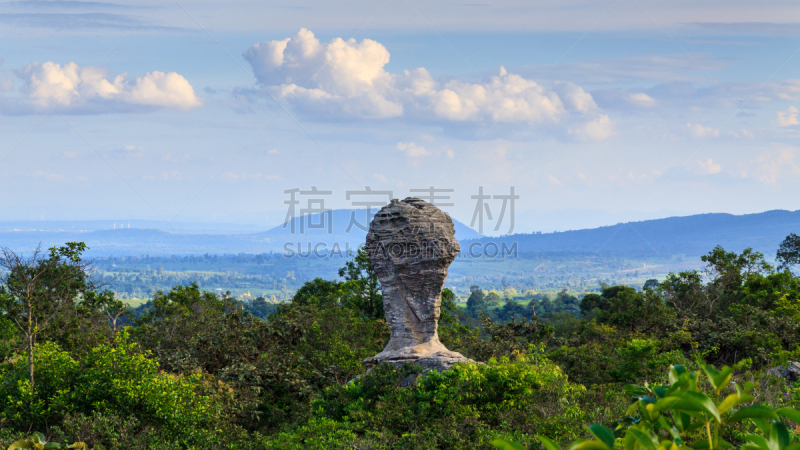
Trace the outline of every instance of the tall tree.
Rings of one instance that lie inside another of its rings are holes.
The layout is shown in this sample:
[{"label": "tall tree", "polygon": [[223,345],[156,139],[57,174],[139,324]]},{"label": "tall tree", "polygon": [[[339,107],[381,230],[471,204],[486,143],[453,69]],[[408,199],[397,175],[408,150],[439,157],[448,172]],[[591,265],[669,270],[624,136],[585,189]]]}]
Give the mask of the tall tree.
[{"label": "tall tree", "polygon": [[378,319],[384,318],[384,313],[383,302],[380,283],[367,254],[363,248],[359,248],[353,260],[346,262],[345,266],[339,269],[338,274],[345,279],[343,286],[345,293],[351,295],[346,295],[345,301],[360,310],[366,317]]},{"label": "tall tree", "polygon": [[779,269],[784,270],[789,269],[790,266],[800,264],[800,237],[796,234],[792,233],[782,242],[777,252],[776,260],[779,264]]},{"label": "tall tree", "polygon": [[83,294],[94,289],[95,285],[87,274],[92,263],[83,261],[82,254],[88,249],[84,243],[68,242],[64,246],[50,248],[47,254],[38,247],[30,257],[24,257],[7,248],[1,248],[0,266],[7,272],[0,278],[3,286],[4,293],[0,307],[4,316],[15,324],[24,336],[28,355],[30,390],[34,390],[35,383],[34,370],[34,352],[38,336],[50,326],[59,315],[75,305]]},{"label": "tall tree", "polygon": [[478,285],[474,285],[469,288],[471,292],[467,302],[467,309],[473,316],[477,317],[480,312],[486,311],[487,307],[486,295]]}]

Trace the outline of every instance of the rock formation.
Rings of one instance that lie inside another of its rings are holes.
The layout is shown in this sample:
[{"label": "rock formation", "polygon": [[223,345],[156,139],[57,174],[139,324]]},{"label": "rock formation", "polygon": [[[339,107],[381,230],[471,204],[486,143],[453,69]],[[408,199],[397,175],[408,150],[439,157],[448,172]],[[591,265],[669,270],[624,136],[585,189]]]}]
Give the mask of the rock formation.
[{"label": "rock formation", "polygon": [[401,201],[394,200],[375,215],[366,238],[366,249],[373,267],[380,281],[386,318],[391,331],[391,339],[383,351],[377,355],[364,361],[369,366],[385,362],[400,365],[409,362],[421,365],[426,371],[433,369],[441,371],[450,368],[454,363],[471,361],[459,353],[450,351],[440,342],[437,330],[440,314],[442,290],[450,265],[460,251],[459,243],[454,237],[455,231],[452,219],[437,207],[418,198],[407,198]]}]

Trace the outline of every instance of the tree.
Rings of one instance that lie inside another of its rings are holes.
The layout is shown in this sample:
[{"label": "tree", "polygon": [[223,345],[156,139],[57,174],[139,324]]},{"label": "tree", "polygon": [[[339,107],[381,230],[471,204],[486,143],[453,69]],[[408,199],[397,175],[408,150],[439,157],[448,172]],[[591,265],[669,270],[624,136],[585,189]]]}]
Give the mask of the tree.
[{"label": "tree", "polygon": [[625,286],[614,286],[603,289],[602,294],[601,308],[597,315],[598,322],[614,326],[624,330],[646,333],[663,326],[671,321],[672,311],[665,305],[662,297],[650,291],[643,293],[637,291],[633,288]]},{"label": "tree", "polygon": [[470,287],[471,293],[467,301],[467,309],[473,316],[477,316],[481,312],[485,311],[487,309],[487,305],[486,296],[479,286],[475,285]]},{"label": "tree", "polygon": [[576,297],[569,294],[567,289],[565,287],[556,297],[554,304],[558,311],[566,312],[574,316],[578,316],[580,313],[580,303]]},{"label": "tree", "polygon": [[357,253],[353,260],[346,262],[344,267],[340,268],[338,272],[339,276],[345,279],[343,287],[345,291],[349,294],[345,300],[369,318],[380,319],[384,318],[383,300],[382,299],[380,283],[367,254],[363,248],[359,248]]},{"label": "tree", "polygon": [[645,290],[654,290],[652,291],[658,290],[659,286],[659,283],[657,279],[648,279],[643,286],[644,291]]},{"label": "tree", "polygon": [[75,304],[80,296],[95,289],[95,285],[89,277],[88,273],[91,263],[84,262],[81,256],[87,249],[85,243],[68,242],[64,246],[51,248],[46,256],[39,247],[29,258],[17,254],[6,247],[1,249],[0,266],[8,272],[0,279],[4,289],[2,311],[5,316],[14,323],[24,336],[28,357],[30,390],[34,390],[35,383],[34,368],[34,352],[38,336],[52,324],[57,316]]},{"label": "tree", "polygon": [[116,298],[113,291],[106,290],[102,292],[92,291],[85,292],[84,298],[81,306],[91,310],[100,312],[108,322],[110,329],[112,339],[122,326],[120,319],[132,319],[133,315],[124,302]]},{"label": "tree", "polygon": [[500,295],[497,291],[490,291],[488,295],[485,296],[485,301],[486,299],[487,304],[494,306],[501,304],[502,298]]},{"label": "tree", "polygon": [[779,270],[786,270],[793,265],[800,264],[800,237],[796,234],[792,233],[781,243],[776,256],[776,260],[779,264]]},{"label": "tree", "polygon": [[258,356],[241,350],[254,335],[260,337],[263,326],[262,321],[243,311],[241,303],[227,295],[218,295],[202,290],[193,282],[185,286],[178,285],[168,292],[159,291],[154,294],[151,307],[137,322],[137,326],[132,331],[136,339],[144,348],[152,351],[158,357],[161,368],[175,372],[190,372],[199,368],[212,374],[235,361],[251,361]]},{"label": "tree", "polygon": [[580,304],[580,308],[582,315],[587,316],[593,313],[595,309],[601,310],[605,310],[609,308],[609,302],[600,295],[595,293],[589,293],[584,296],[581,300]]},{"label": "tree", "polygon": [[291,300],[293,304],[304,305],[311,305],[322,306],[333,305],[340,306],[341,298],[342,283],[338,281],[332,281],[319,278],[313,280],[305,283],[296,292]]}]

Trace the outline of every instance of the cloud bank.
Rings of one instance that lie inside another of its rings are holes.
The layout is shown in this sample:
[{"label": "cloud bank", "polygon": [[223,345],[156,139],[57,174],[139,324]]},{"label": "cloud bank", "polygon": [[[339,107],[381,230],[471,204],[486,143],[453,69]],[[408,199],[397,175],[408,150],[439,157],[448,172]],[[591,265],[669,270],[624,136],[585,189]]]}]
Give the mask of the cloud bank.
[{"label": "cloud bank", "polygon": [[125,73],[110,75],[107,68],[99,67],[81,66],[73,62],[62,65],[52,62],[39,63],[33,62],[23,69],[20,74],[24,82],[14,96],[14,107],[0,108],[0,112],[29,113],[46,112],[55,107],[60,111],[84,114],[109,113],[142,112],[164,109],[171,109],[185,111],[202,106],[202,99],[197,97],[191,84],[182,76],[174,72],[167,73],[154,71],[138,77],[130,77]]},{"label": "cloud bank", "polygon": [[396,74],[389,73],[384,68],[391,58],[388,50],[381,43],[368,39],[360,41],[335,38],[323,44],[308,29],[301,29],[295,36],[281,40],[261,42],[248,49],[244,56],[251,65],[259,84],[276,99],[308,117],[320,119],[356,118],[367,119],[403,118],[409,120],[472,123],[512,123],[541,126],[561,126],[567,129],[586,129],[582,136],[600,140],[611,135],[611,119],[601,113],[590,93],[574,83],[558,82],[549,88],[518,75],[509,73],[501,66],[498,74],[475,84],[454,78],[435,78],[423,67]]}]

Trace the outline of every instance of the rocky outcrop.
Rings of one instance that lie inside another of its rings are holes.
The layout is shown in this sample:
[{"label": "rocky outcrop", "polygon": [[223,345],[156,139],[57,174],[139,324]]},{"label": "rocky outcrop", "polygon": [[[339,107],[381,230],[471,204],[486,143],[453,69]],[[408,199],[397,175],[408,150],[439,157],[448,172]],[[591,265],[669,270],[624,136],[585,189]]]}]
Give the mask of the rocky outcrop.
[{"label": "rocky outcrop", "polygon": [[421,365],[425,370],[444,370],[459,362],[471,361],[459,353],[450,351],[440,342],[437,331],[440,314],[442,289],[448,272],[448,268],[460,251],[453,223],[449,216],[433,205],[417,198],[407,198],[401,201],[394,200],[375,215],[366,240],[366,249],[373,267],[380,281],[386,318],[391,331],[391,339],[383,351],[376,356],[366,359],[365,363],[370,366],[384,362],[399,365],[409,362]]},{"label": "rocky outcrop", "polygon": [[791,362],[785,367],[775,367],[768,370],[767,373],[786,379],[788,382],[793,383],[800,379],[800,362]]}]

